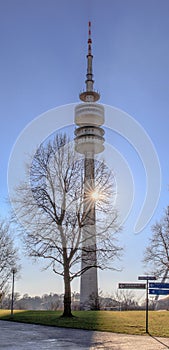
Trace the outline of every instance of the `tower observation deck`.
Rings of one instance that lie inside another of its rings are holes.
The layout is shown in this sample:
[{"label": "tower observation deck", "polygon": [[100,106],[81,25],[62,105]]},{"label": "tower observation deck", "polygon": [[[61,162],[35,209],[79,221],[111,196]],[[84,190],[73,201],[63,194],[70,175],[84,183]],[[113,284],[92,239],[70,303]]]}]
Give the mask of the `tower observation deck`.
[{"label": "tower observation deck", "polygon": [[[88,187],[94,186],[95,180],[95,154],[101,153],[104,149],[104,131],[101,126],[104,124],[104,107],[100,104],[96,103],[100,98],[100,94],[94,90],[94,85],[92,65],[93,58],[92,51],[91,26],[91,21],[88,24],[88,42],[87,65],[87,71],[85,85],[86,83],[86,90],[80,93],[79,97],[82,102],[75,107],[75,123],[77,127],[75,130],[75,148],[77,152],[84,155],[84,199],[83,212],[86,213],[83,225],[83,237],[84,245],[82,248],[82,265],[81,269],[85,272],[81,275],[80,296],[80,308],[83,310],[89,310],[91,307],[91,301],[95,300],[97,306],[98,296],[97,265],[97,253],[96,230],[96,225],[95,204],[93,204],[89,210],[85,202],[86,192]],[[86,244],[87,237],[90,237],[90,244]]]}]

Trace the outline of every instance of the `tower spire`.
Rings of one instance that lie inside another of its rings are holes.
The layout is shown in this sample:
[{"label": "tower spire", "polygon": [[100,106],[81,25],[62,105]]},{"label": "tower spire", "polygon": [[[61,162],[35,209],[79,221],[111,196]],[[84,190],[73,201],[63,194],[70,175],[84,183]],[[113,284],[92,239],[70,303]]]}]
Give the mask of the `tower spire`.
[{"label": "tower spire", "polygon": [[86,91],[82,92],[79,96],[82,101],[87,102],[96,102],[98,99],[99,101],[100,96],[98,92],[94,91],[93,87],[94,83],[93,77],[92,66],[93,55],[92,54],[92,48],[91,29],[91,23],[89,20],[88,25],[88,45],[87,64],[87,71],[85,85],[86,83]]},{"label": "tower spire", "polygon": [[91,47],[92,43],[91,34],[91,23],[89,20],[88,25],[88,55],[91,55]]},{"label": "tower spire", "polygon": [[92,47],[91,30],[91,22],[88,22],[88,46],[87,63],[87,71],[86,78],[87,78],[85,82],[86,84],[86,91],[93,91],[93,85],[94,83],[92,69],[92,62],[93,58],[92,53]]}]

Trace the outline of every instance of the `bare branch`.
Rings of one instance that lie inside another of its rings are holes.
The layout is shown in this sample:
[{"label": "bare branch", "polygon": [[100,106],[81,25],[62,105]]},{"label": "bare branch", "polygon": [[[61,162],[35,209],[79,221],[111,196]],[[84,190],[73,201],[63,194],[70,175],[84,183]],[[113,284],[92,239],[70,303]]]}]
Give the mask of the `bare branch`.
[{"label": "bare branch", "polygon": [[164,217],[162,218],[160,222],[155,222],[157,223],[152,226],[152,236],[149,241],[149,244],[146,249],[144,254],[144,258],[143,262],[151,271],[152,272],[159,277],[164,275],[166,268],[169,269],[169,208],[167,207]]}]

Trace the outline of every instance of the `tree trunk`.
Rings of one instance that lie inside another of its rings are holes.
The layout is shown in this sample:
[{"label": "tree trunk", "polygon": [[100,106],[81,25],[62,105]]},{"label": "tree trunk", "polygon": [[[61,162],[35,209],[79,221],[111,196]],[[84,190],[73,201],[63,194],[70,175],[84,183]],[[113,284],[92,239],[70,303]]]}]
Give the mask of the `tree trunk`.
[{"label": "tree trunk", "polygon": [[72,313],[71,312],[71,286],[70,281],[69,268],[68,263],[65,263],[64,266],[64,290],[64,311],[62,315],[62,317],[73,317]]}]

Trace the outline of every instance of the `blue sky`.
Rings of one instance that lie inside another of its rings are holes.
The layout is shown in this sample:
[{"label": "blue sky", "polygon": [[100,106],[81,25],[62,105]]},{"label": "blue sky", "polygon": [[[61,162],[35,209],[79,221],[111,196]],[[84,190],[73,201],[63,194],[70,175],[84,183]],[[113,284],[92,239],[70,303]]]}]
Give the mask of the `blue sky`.
[{"label": "blue sky", "polygon": [[[1,130],[0,147],[1,151],[0,198],[2,216],[7,215],[7,206],[5,201],[7,196],[7,167],[12,148],[23,129],[39,115],[50,109],[63,105],[78,102],[78,94],[85,86],[87,42],[87,23],[91,19],[94,59],[93,64],[94,68],[95,88],[101,92],[101,103],[116,107],[126,112],[141,124],[152,140],[159,158],[162,174],[161,193],[159,202],[151,221],[139,235],[133,234],[133,223],[142,204],[145,187],[145,176],[142,165],[134,149],[121,137],[114,135],[114,146],[118,148],[130,165],[133,174],[136,190],[136,195],[133,208],[124,226],[124,231],[121,239],[125,246],[125,253],[122,261],[123,271],[119,273],[111,272],[101,273],[99,281],[100,289],[110,293],[116,287],[118,282],[127,281],[136,281],[138,275],[144,272],[141,261],[144,249],[151,233],[151,225],[163,215],[163,210],[168,204],[169,166],[168,156],[169,142],[168,134],[169,126],[169,102],[168,93],[169,71],[169,23],[168,19],[169,7],[169,0],[61,0],[29,0],[0,0],[0,39],[1,47],[0,70],[0,110]],[[23,266],[20,280],[17,281],[17,291],[21,293],[40,294],[51,292],[62,292],[62,281],[51,272],[40,272],[40,266],[23,257],[21,252]],[[73,286],[73,290],[78,290],[78,281]]]}]

